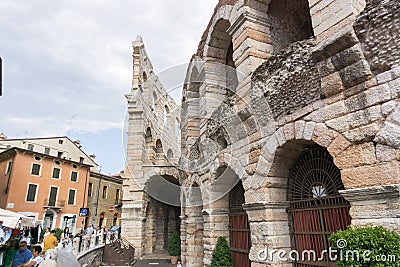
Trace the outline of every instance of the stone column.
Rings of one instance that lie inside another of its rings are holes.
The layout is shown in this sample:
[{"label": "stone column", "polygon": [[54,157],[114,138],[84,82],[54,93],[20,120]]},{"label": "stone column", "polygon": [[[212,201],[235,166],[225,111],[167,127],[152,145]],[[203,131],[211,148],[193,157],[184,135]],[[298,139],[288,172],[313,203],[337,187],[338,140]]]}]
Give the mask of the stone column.
[{"label": "stone column", "polygon": [[390,185],[377,186],[353,189],[338,191],[344,198],[350,202],[351,206],[350,211],[350,215],[352,219],[352,225],[357,226],[371,224],[379,226],[383,226],[391,230],[395,230],[400,232],[400,184],[394,184]]},{"label": "stone column", "polygon": [[284,262],[279,260],[277,254],[269,254],[274,250],[283,250],[289,252],[291,248],[287,209],[289,206],[288,202],[266,202],[262,203],[253,203],[245,204],[244,208],[248,214],[250,223],[251,237],[252,245],[249,257],[252,262],[252,267],[257,266],[265,266],[265,264],[271,264],[274,266],[287,267],[292,266],[291,263]]},{"label": "stone column", "polygon": [[[268,6],[262,3],[255,1],[250,1],[247,6],[242,7],[241,14],[237,17],[235,21],[228,30],[228,33],[232,36],[233,48],[234,52],[233,57],[237,70],[243,77],[247,77],[266,59],[272,54],[273,48],[271,42],[269,25],[266,19],[266,15],[268,8]],[[240,75],[238,75],[239,83],[241,82]]]},{"label": "stone column", "polygon": [[203,240],[204,238],[203,231],[204,227],[203,222],[202,207],[187,207],[186,210],[188,216],[186,220],[186,256],[185,258],[187,266],[199,267],[203,267],[204,248],[204,244]]},{"label": "stone column", "polygon": [[229,243],[229,202],[226,196],[208,205],[206,209],[204,209],[203,215],[204,225],[204,229],[208,229],[204,233],[204,266],[210,266],[213,252],[219,236],[223,236],[227,238]]}]

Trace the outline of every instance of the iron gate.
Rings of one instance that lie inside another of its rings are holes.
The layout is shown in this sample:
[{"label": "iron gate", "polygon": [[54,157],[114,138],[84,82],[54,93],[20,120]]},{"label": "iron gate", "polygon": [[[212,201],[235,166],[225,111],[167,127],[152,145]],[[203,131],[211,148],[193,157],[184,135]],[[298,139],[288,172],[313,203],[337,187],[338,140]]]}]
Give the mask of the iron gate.
[{"label": "iron gate", "polygon": [[[289,213],[291,220],[291,238],[292,246],[298,253],[298,259],[293,266],[303,267],[310,266],[336,266],[335,262],[330,261],[328,253],[324,252],[328,250],[330,246],[328,239],[329,235],[339,230],[345,229],[351,222],[349,211],[350,205],[343,197],[339,195],[338,190],[344,189],[340,175],[340,171],[334,164],[332,158],[324,148],[320,147],[308,148],[306,152],[301,155],[291,172],[289,182],[289,198],[290,206]],[[310,253],[304,253],[307,249]]]},{"label": "iron gate", "polygon": [[245,203],[244,194],[244,189],[240,181],[231,191],[229,197],[229,226],[230,246],[230,250],[232,255],[233,261],[235,267],[250,267],[249,253],[251,245],[250,232],[250,227],[247,214],[243,209],[242,205]]}]

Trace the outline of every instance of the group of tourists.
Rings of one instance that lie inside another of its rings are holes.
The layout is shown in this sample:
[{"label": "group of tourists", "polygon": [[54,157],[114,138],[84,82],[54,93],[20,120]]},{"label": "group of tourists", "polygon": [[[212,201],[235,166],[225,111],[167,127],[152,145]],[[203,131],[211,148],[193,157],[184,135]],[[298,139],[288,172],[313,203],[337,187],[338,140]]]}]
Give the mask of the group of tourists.
[{"label": "group of tourists", "polygon": [[11,263],[8,267],[20,267],[31,266],[36,267],[40,265],[40,267],[49,267],[56,266],[55,256],[55,250],[58,246],[60,241],[62,245],[61,248],[65,248],[70,241],[71,236],[69,232],[69,228],[65,227],[60,240],[56,237],[56,231],[46,227],[43,237],[43,239],[40,245],[38,244],[33,247],[32,252],[28,247],[28,243],[25,239],[21,239],[19,243],[19,250],[15,253]]}]

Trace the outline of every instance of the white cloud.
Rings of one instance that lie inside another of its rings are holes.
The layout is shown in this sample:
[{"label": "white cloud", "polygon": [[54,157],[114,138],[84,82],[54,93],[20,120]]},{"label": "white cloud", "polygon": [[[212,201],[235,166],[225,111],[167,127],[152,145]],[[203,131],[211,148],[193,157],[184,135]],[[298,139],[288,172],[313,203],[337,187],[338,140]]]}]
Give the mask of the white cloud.
[{"label": "white cloud", "polygon": [[[93,132],[122,127],[126,106],[124,94],[129,92],[132,72],[131,56],[132,52],[131,43],[138,34],[142,35],[149,55],[157,72],[174,65],[189,61],[192,54],[196,52],[198,43],[218,0],[180,0],[158,1],[121,0],[117,1],[105,0],[68,0],[61,1],[33,0],[28,1],[16,0],[1,0],[0,5],[0,55],[3,59],[3,88],[4,94],[0,99],[0,132],[4,132],[11,137],[22,137],[27,130],[29,136],[46,136],[66,134],[70,126],[74,132]],[[67,118],[76,115],[71,125]]]}]

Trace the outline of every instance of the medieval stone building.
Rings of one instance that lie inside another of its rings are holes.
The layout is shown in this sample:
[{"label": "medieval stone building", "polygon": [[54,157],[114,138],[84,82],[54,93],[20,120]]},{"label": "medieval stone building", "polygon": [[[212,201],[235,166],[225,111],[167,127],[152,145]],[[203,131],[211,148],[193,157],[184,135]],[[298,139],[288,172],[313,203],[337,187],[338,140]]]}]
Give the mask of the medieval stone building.
[{"label": "medieval stone building", "polygon": [[[210,266],[213,249],[219,236],[227,237],[236,266],[330,266],[329,259],[301,259],[285,261],[276,257],[264,257],[267,250],[316,250],[318,258],[328,246],[327,237],[333,232],[351,225],[375,224],[400,231],[400,188],[399,149],[400,143],[400,49],[400,1],[393,0],[220,0],[188,68],[182,94],[182,105],[179,112],[153,72],[140,38],[134,43],[132,92],[128,95],[127,166],[125,171],[122,225],[124,234],[136,245],[138,256],[164,251],[171,231],[181,231],[182,258],[187,267]],[[178,121],[181,131],[178,139],[174,126]]]}]

